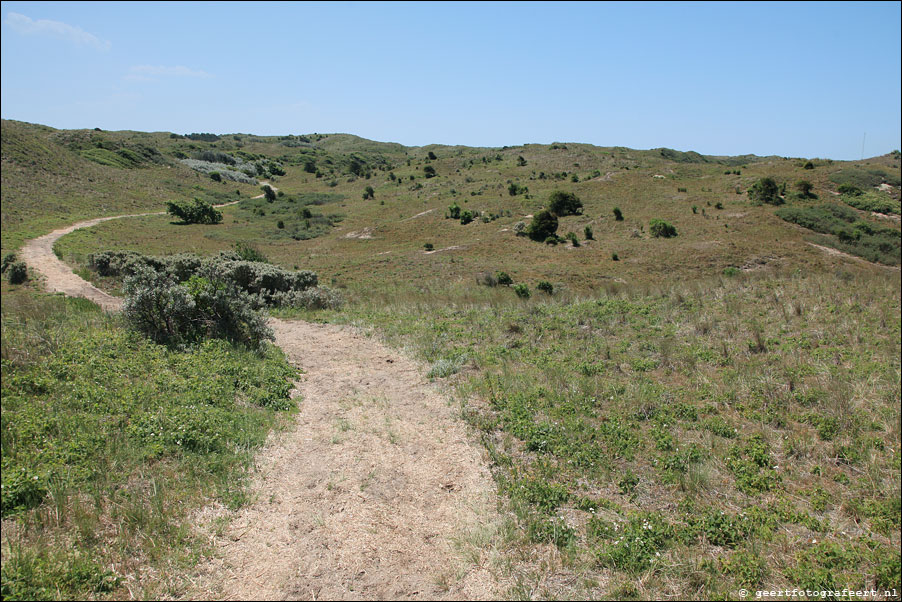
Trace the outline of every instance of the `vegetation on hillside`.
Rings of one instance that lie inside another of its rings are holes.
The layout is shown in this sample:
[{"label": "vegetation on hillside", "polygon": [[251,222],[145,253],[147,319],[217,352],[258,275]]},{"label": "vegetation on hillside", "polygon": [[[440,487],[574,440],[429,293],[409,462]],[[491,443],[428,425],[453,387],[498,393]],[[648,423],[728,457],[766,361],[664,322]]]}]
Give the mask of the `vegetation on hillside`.
[{"label": "vegetation on hillside", "polygon": [[[81,302],[30,294],[26,284],[3,284],[3,364],[3,597],[123,597],[125,580],[162,570],[141,595],[159,598],[161,584],[197,558],[185,513],[214,497],[233,507],[244,502],[243,482],[252,450],[287,407],[288,368],[270,346],[256,310],[266,307],[292,317],[325,307],[315,318],[372,326],[392,341],[419,351],[431,378],[450,378],[463,402],[464,415],[484,440],[510,518],[491,536],[504,560],[486,566],[510,579],[509,597],[730,598],[743,588],[899,587],[899,337],[899,154],[852,162],[771,157],[714,157],[666,149],[643,151],[568,143],[497,148],[407,147],[338,134],[277,136],[70,131],[3,121],[3,276],[10,274],[21,241],[86,217],[159,210],[165,202],[223,204],[219,225],[175,224],[168,214],[112,221],[62,237],[54,251],[83,275],[111,292],[148,300],[141,311],[110,319]],[[323,288],[282,286],[313,272],[343,294]],[[128,320],[147,334],[163,332],[159,346],[125,328]],[[834,247],[862,259],[827,253],[808,242]],[[257,177],[273,183],[261,198]]]}]

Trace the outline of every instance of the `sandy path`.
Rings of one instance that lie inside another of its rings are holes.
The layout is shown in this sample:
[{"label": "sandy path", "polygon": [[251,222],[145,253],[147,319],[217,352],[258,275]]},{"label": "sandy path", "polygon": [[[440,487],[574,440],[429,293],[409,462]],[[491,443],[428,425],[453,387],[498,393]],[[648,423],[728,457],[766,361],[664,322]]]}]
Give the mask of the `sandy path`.
[{"label": "sandy path", "polygon": [[[199,567],[186,598],[262,600],[281,599],[488,599],[497,597],[498,585],[488,570],[461,561],[452,544],[469,533],[489,529],[497,520],[494,485],[477,443],[471,442],[466,428],[442,392],[424,380],[422,367],[349,327],[270,319],[278,345],[284,349],[291,362],[306,371],[295,390],[302,398],[294,427],[273,438],[258,456],[254,503],[234,514],[222,536],[214,539],[217,556]],[[53,245],[62,235],[118,217],[87,220],[27,242],[19,253],[31,269],[43,275],[47,289],[90,299],[109,311],[121,309],[121,299],[106,294],[76,275],[53,254]],[[214,508],[199,515],[220,514]]]},{"label": "sandy path", "polygon": [[493,514],[493,484],[476,445],[469,442],[467,431],[441,393],[423,380],[419,365],[350,328],[273,320],[277,342],[306,373],[296,388],[303,399],[294,429],[282,436],[258,456],[257,502],[238,512],[224,536],[215,541],[219,558],[207,565],[189,597],[215,599],[480,599],[495,597],[489,572],[462,564],[456,558],[451,542],[462,533],[478,528]]}]

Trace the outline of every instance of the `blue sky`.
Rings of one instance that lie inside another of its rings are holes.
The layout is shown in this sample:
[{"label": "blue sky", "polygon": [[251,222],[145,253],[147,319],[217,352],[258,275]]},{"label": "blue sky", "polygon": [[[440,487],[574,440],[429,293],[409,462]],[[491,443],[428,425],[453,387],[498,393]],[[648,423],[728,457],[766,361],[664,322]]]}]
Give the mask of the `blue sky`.
[{"label": "blue sky", "polygon": [[422,145],[433,143],[495,146],[562,141],[645,149],[663,146],[720,155],[746,154],[855,159],[872,156],[902,147],[900,3],[374,3],[164,3],[2,2],[1,117],[65,128],[93,128],[153,131],[278,134],[344,131],[377,140]]}]

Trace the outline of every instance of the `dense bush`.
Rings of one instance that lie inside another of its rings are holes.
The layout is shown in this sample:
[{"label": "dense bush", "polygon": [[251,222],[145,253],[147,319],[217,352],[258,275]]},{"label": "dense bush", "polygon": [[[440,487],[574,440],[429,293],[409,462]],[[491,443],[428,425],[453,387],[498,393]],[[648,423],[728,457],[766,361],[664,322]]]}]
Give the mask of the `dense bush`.
[{"label": "dense bush", "polygon": [[427,178],[431,178],[436,176],[437,175],[435,169],[430,165],[428,165],[424,167],[424,176]]},{"label": "dense bush", "polygon": [[6,268],[7,277],[10,284],[23,284],[28,278],[28,273],[26,264],[21,261],[15,261]]},{"label": "dense bush", "polygon": [[193,344],[209,338],[221,338],[254,349],[261,349],[265,342],[275,337],[266,324],[265,317],[255,310],[255,300],[231,281],[223,278],[208,264],[200,269],[201,275],[194,275],[181,285],[171,275],[146,268],[126,279],[124,286],[126,297],[122,312],[130,325],[156,342],[177,347]]},{"label": "dense bush", "polygon": [[800,180],[795,183],[795,187],[803,198],[816,198],[816,195],[812,194],[813,185],[810,181],[806,180]]},{"label": "dense bush", "polygon": [[496,272],[495,278],[498,285],[510,286],[514,283],[510,275],[503,271]]},{"label": "dense bush", "polygon": [[528,187],[521,186],[513,181],[508,188],[508,192],[510,196],[516,196],[520,194],[524,194],[528,192]]},{"label": "dense bush", "polygon": [[859,190],[857,194],[843,194],[842,199],[845,203],[860,210],[886,214],[893,214],[898,215],[901,213],[902,205],[899,200],[885,194],[877,192],[863,192]]},{"label": "dense bush", "polygon": [[624,219],[622,212],[619,207],[614,207],[613,209],[613,213],[615,217],[615,221],[623,221]]},{"label": "dense bush", "polygon": [[541,291],[549,295],[553,295],[553,286],[550,282],[546,281],[540,281],[536,286],[537,290]]},{"label": "dense bush", "polygon": [[461,212],[461,208],[456,202],[451,204],[448,209],[448,217],[452,219],[460,219]]},{"label": "dense bush", "polygon": [[527,285],[522,283],[514,286],[513,288],[517,296],[524,299],[530,297],[530,293],[529,289]]},{"label": "dense bush", "polygon": [[668,238],[677,236],[677,231],[673,225],[663,220],[657,219],[652,219],[650,223],[650,232],[653,237],[657,237]]},{"label": "dense bush", "polygon": [[851,184],[845,183],[838,186],[838,191],[841,195],[858,196],[864,192],[859,188]]},{"label": "dense bush", "polygon": [[221,222],[222,218],[222,214],[217,210],[211,204],[200,199],[195,198],[192,202],[173,201],[167,202],[167,212],[187,224],[217,224]]},{"label": "dense bush", "polygon": [[371,186],[366,186],[362,196],[363,200],[374,199],[375,197],[375,192],[373,187]]},{"label": "dense bush", "polygon": [[10,252],[4,256],[0,265],[0,273],[5,273],[9,266],[17,261],[17,256],[15,252]]},{"label": "dense bush", "polygon": [[575,194],[562,191],[553,191],[549,197],[548,210],[556,216],[561,217],[572,215],[576,215],[582,212],[583,205],[581,201]]},{"label": "dense bush", "polygon": [[758,180],[748,191],[749,199],[758,203],[763,203],[775,205],[779,205],[784,203],[783,199],[780,195],[779,187],[773,178],[769,177],[765,177]]},{"label": "dense bush", "polygon": [[219,141],[221,139],[218,135],[210,133],[192,133],[185,136],[187,138],[194,141],[213,142]]},{"label": "dense bush", "polygon": [[[166,257],[147,256],[128,251],[108,251],[89,255],[88,266],[102,276],[127,278],[149,270],[169,277],[177,284],[186,282],[195,276],[201,276],[215,282],[222,281],[235,285],[241,291],[251,296],[254,307],[272,306],[315,308],[324,306],[337,307],[341,305],[339,294],[327,288],[317,286],[318,282],[317,275],[310,271],[289,271],[267,263],[242,260],[242,255],[235,251],[223,252],[220,256],[206,259],[193,254],[179,254]],[[247,257],[257,252],[251,247],[239,244],[238,249]],[[305,291],[313,291],[302,295]]]},{"label": "dense bush", "polygon": [[558,219],[554,214],[547,210],[542,210],[535,215],[526,230],[527,236],[534,241],[542,242],[551,237],[555,237],[559,224]]},{"label": "dense bush", "polygon": [[591,227],[587,225],[584,229],[584,235],[586,240],[594,240],[594,235],[593,231]]}]

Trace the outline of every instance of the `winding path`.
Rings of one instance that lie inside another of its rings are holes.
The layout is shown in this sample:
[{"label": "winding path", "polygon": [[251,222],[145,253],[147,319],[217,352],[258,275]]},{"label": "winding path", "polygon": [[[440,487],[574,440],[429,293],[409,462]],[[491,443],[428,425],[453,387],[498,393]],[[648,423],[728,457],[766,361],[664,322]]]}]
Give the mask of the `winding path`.
[{"label": "winding path", "polygon": [[[225,532],[211,539],[217,554],[197,568],[184,595],[186,599],[278,600],[290,599],[490,599],[498,596],[499,586],[478,548],[459,549],[474,532],[484,539],[497,523],[494,485],[481,452],[441,390],[424,380],[421,366],[352,328],[271,319],[277,343],[304,373],[293,393],[302,397],[294,427],[273,437],[258,455],[254,502],[234,513],[211,507],[199,514],[201,524],[223,514],[231,517]],[[122,300],[104,293],[72,272],[53,252],[53,244],[65,234],[109,220],[151,214],[90,219],[26,242],[20,254],[31,269],[43,275],[47,290],[90,299],[108,311],[119,311]]]}]

